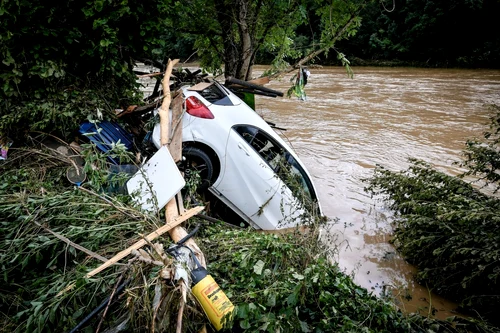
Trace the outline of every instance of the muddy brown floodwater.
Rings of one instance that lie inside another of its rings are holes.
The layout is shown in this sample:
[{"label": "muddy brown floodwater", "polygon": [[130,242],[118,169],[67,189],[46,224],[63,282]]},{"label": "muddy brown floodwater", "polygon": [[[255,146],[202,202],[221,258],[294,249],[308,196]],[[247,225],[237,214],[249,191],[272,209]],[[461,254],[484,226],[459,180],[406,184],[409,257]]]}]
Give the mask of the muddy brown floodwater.
[{"label": "muddy brown floodwater", "polygon": [[[283,132],[306,165],[318,190],[324,215],[337,220],[323,239],[338,250],[338,262],[345,272],[354,276],[355,282],[379,295],[385,291],[393,294],[398,305],[406,311],[427,314],[434,310],[437,318],[445,318],[453,314],[456,305],[434,294],[413,280],[414,267],[406,263],[388,242],[391,236],[391,211],[365,193],[362,179],[372,176],[375,166],[379,164],[393,170],[407,169],[409,156],[429,162],[441,171],[454,175],[461,171],[453,162],[460,159],[460,153],[467,138],[480,135],[486,128],[490,114],[483,104],[488,103],[500,104],[500,70],[474,70],[354,67],[354,79],[349,79],[342,67],[326,67],[311,70],[311,76],[306,87],[307,100],[257,97],[256,108],[263,118],[289,130]],[[281,81],[272,81],[267,87],[285,92],[290,87],[289,74]],[[266,69],[257,65],[254,75]]]}]

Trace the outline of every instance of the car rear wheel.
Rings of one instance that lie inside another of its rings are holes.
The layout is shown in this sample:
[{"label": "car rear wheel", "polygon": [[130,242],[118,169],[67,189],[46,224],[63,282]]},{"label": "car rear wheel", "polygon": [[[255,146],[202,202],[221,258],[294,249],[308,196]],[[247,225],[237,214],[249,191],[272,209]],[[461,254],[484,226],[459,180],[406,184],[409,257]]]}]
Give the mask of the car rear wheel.
[{"label": "car rear wheel", "polygon": [[184,165],[185,178],[187,180],[191,179],[195,177],[195,173],[198,173],[200,177],[200,184],[198,184],[197,189],[198,192],[202,192],[208,189],[212,185],[215,180],[214,173],[214,169],[212,161],[209,155],[202,150],[198,148],[192,147],[188,147],[183,149],[183,155],[185,159],[183,163]]}]

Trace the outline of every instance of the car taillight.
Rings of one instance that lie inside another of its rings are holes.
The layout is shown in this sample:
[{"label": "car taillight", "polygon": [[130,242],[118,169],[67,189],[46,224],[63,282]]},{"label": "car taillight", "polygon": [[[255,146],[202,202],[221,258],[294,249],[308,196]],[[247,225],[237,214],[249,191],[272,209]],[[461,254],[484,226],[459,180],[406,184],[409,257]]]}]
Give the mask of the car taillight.
[{"label": "car taillight", "polygon": [[214,119],[214,115],[212,113],[199,99],[194,96],[191,96],[186,99],[186,112],[192,116],[201,118],[210,119]]}]

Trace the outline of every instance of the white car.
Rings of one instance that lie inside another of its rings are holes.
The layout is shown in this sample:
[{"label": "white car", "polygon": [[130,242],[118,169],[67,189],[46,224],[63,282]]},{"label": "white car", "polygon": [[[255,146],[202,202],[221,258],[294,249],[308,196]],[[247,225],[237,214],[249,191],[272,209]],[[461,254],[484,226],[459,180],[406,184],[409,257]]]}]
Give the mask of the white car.
[{"label": "white car", "polygon": [[[314,216],[318,217],[322,215],[316,191],[311,178],[305,167],[296,154],[273,129],[268,123],[231,91],[217,82],[203,83],[190,87],[182,87],[185,111],[183,117],[183,155],[189,165],[199,171],[205,187],[225,204],[256,229],[271,230],[290,227],[309,222]],[[158,123],[153,130],[152,141],[156,147],[160,148],[160,129]]]}]

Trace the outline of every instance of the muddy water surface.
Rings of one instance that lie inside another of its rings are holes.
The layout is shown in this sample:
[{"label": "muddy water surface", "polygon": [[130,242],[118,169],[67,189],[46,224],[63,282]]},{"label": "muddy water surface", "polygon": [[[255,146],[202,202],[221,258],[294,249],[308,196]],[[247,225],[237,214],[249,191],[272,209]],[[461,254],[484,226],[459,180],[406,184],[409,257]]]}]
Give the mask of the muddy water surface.
[{"label": "muddy water surface", "polygon": [[[257,97],[256,107],[265,119],[287,129],[284,133],[307,166],[317,187],[324,214],[333,219],[338,218],[324,240],[339,248],[338,263],[360,285],[376,293],[391,292],[404,310],[427,314],[434,310],[437,317],[442,318],[452,315],[456,305],[441,298],[413,281],[414,268],[403,260],[389,243],[391,231],[391,212],[364,192],[363,179],[371,176],[376,165],[380,164],[393,170],[402,170],[408,167],[408,157],[419,158],[450,174],[456,174],[461,171],[453,162],[459,160],[461,151],[467,138],[481,135],[490,114],[483,103],[500,103],[500,71],[397,68],[354,68],[354,79],[348,79],[343,68],[325,67],[320,69],[311,69],[311,76],[306,87],[307,101],[299,101],[295,98],[269,98]],[[273,81],[267,86],[284,92],[290,87],[289,74],[281,81]],[[257,67],[256,72],[262,71],[265,67]]]}]

